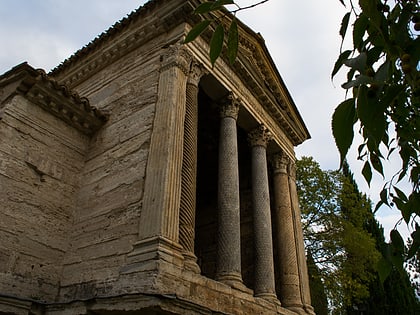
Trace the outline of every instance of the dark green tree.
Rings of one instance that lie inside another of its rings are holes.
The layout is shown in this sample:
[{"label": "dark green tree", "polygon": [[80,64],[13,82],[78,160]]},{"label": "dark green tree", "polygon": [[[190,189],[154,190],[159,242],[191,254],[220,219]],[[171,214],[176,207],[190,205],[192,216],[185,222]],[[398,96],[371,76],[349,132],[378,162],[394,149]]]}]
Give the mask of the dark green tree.
[{"label": "dark green tree", "polygon": [[325,291],[325,287],[323,282],[321,273],[313,258],[310,249],[307,252],[307,263],[311,296],[312,305],[316,314],[319,315],[328,315],[328,302],[327,295]]},{"label": "dark green tree", "polygon": [[[418,302],[415,296],[415,292],[406,270],[400,270],[393,266],[389,276],[384,282],[381,281],[378,272],[373,268],[369,268],[371,278],[367,287],[368,293],[366,297],[358,299],[353,299],[350,304],[352,307],[347,308],[348,315],[354,313],[354,309],[364,310],[364,314],[375,315],[414,314],[418,306]],[[358,201],[354,204],[359,204],[359,211],[352,213],[359,216],[355,222],[354,218],[349,218],[349,220],[360,226],[363,230],[369,234],[374,241],[376,249],[384,256],[388,255],[392,247],[385,242],[384,233],[383,229],[375,218],[372,209],[372,204],[368,197],[360,192],[347,163],[343,164],[343,173],[349,186],[347,188],[347,193],[351,192],[355,195],[350,199]],[[348,210],[343,209],[345,213]]]},{"label": "dark green tree", "polygon": [[344,314],[350,307],[369,296],[369,284],[374,279],[375,267],[380,255],[376,249],[374,240],[364,227],[366,223],[371,217],[371,212],[366,210],[367,203],[366,199],[359,196],[346,176],[337,171],[321,171],[319,164],[311,158],[304,157],[297,162],[297,182],[303,221],[305,242],[311,257],[319,269],[319,276],[323,282],[328,299],[335,314]]}]

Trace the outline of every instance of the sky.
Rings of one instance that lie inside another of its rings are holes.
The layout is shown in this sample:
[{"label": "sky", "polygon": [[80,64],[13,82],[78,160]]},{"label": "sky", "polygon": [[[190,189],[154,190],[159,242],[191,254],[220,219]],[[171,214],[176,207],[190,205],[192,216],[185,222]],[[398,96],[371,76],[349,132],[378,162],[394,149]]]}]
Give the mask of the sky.
[{"label": "sky", "polygon": [[[340,43],[339,29],[342,18],[346,11],[339,0],[272,0],[250,10],[238,12],[238,18],[264,37],[266,45],[311,134],[311,138],[296,148],[297,157],[306,156],[313,156],[323,169],[337,169],[339,165],[339,156],[331,132],[331,119],[334,109],[345,97],[345,91],[340,87],[344,80],[345,73],[340,73],[337,79],[331,81],[331,71],[339,53]],[[25,60],[34,68],[42,68],[48,71],[53,68],[122,18],[146,2],[138,0],[0,0],[0,75]],[[370,188],[359,174],[363,165],[357,158],[354,146],[350,152],[348,160],[360,190],[365,192],[375,204],[384,183],[382,177],[374,176]],[[377,212],[377,218],[384,227],[386,238],[400,216],[397,210],[383,208]],[[385,163],[385,172],[391,173],[398,169],[398,162]],[[258,2],[249,0],[237,0],[238,5],[243,6]],[[402,227],[400,232],[407,236],[408,232]]]}]

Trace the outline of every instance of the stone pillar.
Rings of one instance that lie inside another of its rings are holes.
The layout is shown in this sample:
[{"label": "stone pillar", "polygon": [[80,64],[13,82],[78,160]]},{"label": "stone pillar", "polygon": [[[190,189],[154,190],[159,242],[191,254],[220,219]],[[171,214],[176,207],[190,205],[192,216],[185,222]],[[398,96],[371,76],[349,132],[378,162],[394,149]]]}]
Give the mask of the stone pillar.
[{"label": "stone pillar", "polygon": [[183,247],[184,265],[186,269],[199,273],[200,269],[197,263],[197,258],[194,253],[195,225],[196,203],[196,187],[197,165],[197,150],[198,116],[198,85],[201,77],[205,72],[204,68],[201,64],[193,63],[188,78],[186,90],[186,106],[184,126],[184,144],[182,165],[181,180],[180,222],[179,243]]},{"label": "stone pillar", "polygon": [[139,228],[139,241],[134,246],[133,252],[128,255],[128,264],[138,266],[140,262],[151,262],[151,269],[156,268],[156,261],[169,263],[181,266],[183,259],[179,243],[179,216],[181,189],[181,171],[183,151],[183,137],[186,96],[186,84],[192,58],[188,50],[178,43],[169,47],[162,55],[157,98],[153,128],[151,136],[145,183],[143,202]]},{"label": "stone pillar", "polygon": [[254,216],[253,220],[254,224],[255,254],[255,286],[254,288],[255,296],[278,301],[275,292],[275,285],[273,252],[272,231],[269,190],[266,147],[269,140],[271,140],[271,133],[262,125],[249,133],[248,139],[252,148],[252,196]]},{"label": "stone pillar", "polygon": [[311,305],[311,300],[308,274],[304,243],[302,226],[301,219],[301,213],[299,205],[297,190],[296,185],[296,164],[292,161],[290,161],[289,166],[289,188],[290,192],[295,236],[297,251],[297,257],[299,272],[300,283],[303,306],[307,314],[315,314],[312,306]]},{"label": "stone pillar", "polygon": [[238,154],[237,139],[237,129],[236,122],[239,110],[239,101],[230,94],[221,105],[221,116],[219,142],[218,190],[218,237],[217,266],[216,276],[217,280],[239,289],[244,287],[242,280],[241,269],[240,227],[240,207],[239,184]]},{"label": "stone pillar", "polygon": [[277,232],[275,242],[279,263],[277,286],[278,295],[283,307],[285,307],[300,314],[305,313],[303,308],[301,286],[299,272],[299,265],[297,247],[295,235],[295,217],[293,213],[289,184],[288,167],[290,160],[284,152],[275,155],[272,160],[274,172],[273,177],[274,204],[275,208],[273,213],[275,227]]}]

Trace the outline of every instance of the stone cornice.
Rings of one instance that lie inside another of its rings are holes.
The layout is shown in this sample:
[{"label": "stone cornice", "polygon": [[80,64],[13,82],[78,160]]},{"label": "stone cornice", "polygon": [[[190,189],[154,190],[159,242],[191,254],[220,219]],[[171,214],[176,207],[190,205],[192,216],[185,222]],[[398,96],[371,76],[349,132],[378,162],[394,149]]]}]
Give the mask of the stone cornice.
[{"label": "stone cornice", "polygon": [[[192,14],[193,8],[189,2],[184,0],[151,0],[143,6],[129,14],[93,40],[51,71],[49,74],[61,81],[68,86],[73,87],[80,83],[105,67],[156,37],[158,34],[163,33],[182,23],[186,16]],[[167,4],[166,6],[162,6],[161,10],[152,12],[155,18],[147,18],[155,8],[163,4]]]},{"label": "stone cornice", "polygon": [[[7,90],[7,95],[2,96],[3,101],[12,95],[22,95],[30,101],[76,129],[87,135],[91,135],[99,129],[107,120],[107,115],[95,108],[90,106],[88,99],[82,97],[68,89],[65,85],[59,83],[51,78],[42,70],[37,70],[33,68],[26,63],[24,63],[15,67],[0,77],[0,89]],[[12,85],[12,89],[8,88]]]}]

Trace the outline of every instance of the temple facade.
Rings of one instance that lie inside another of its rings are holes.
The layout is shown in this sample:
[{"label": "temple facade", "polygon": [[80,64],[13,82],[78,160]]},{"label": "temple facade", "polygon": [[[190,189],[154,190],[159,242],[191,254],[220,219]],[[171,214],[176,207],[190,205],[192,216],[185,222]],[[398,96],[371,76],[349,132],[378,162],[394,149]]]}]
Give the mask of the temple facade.
[{"label": "temple facade", "polygon": [[[201,19],[192,13],[200,0],[152,0],[119,22],[48,73],[23,63],[0,76],[0,314],[269,314],[314,314],[311,304],[304,245],[295,179],[295,147],[310,137],[309,133],[260,36],[239,21],[239,55],[233,66],[222,56],[212,68],[208,55],[211,32],[206,32],[192,43],[183,44],[184,35]],[[224,17],[227,23],[233,17],[228,14]]]}]

